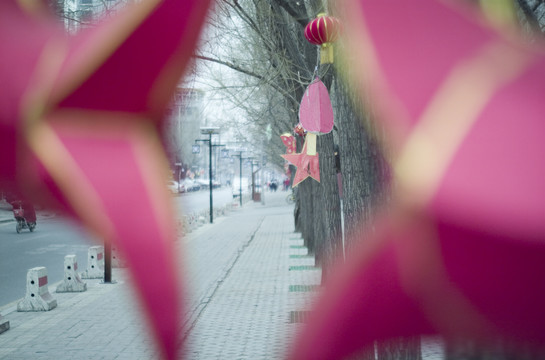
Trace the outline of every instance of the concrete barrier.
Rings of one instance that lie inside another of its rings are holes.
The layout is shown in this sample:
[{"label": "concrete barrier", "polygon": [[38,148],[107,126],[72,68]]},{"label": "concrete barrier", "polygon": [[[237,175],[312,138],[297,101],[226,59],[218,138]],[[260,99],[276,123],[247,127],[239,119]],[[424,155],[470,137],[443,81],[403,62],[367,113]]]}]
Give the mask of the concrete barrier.
[{"label": "concrete barrier", "polygon": [[80,276],[77,272],[78,268],[77,259],[76,255],[66,255],[64,259],[64,278],[62,283],[57,286],[56,291],[57,293],[70,292],[82,292],[87,290],[87,284],[81,280]]},{"label": "concrete barrier", "polygon": [[10,328],[10,324],[9,321],[5,320],[0,313],[0,334],[6,331]]},{"label": "concrete barrier", "polygon": [[192,228],[190,216],[184,214],[179,222],[179,229],[180,229],[182,234],[184,235],[190,233],[192,230]]},{"label": "concrete barrier", "polygon": [[198,228],[198,215],[194,213],[189,215],[190,217],[190,224],[192,229],[194,229]]},{"label": "concrete barrier", "polygon": [[187,218],[184,216],[182,216],[177,222],[177,233],[181,235],[184,235],[188,233],[188,227]]},{"label": "concrete barrier", "polygon": [[104,250],[103,246],[93,246],[88,249],[87,268],[84,272],[81,273],[81,278],[86,279],[100,279],[104,278]]},{"label": "concrete barrier", "polygon": [[114,245],[112,245],[112,252],[111,257],[112,255],[111,263],[113,268],[123,268],[127,267],[127,264],[125,260],[122,256],[118,248]]},{"label": "concrete barrier", "polygon": [[200,228],[200,226],[205,224],[208,220],[209,222],[209,212],[206,210],[202,210],[198,215],[197,220],[198,218],[197,224]]},{"label": "concrete barrier", "polygon": [[216,217],[225,216],[227,213],[227,206],[222,206],[220,207],[214,207],[214,217]]},{"label": "concrete barrier", "polygon": [[47,311],[51,310],[57,306],[57,302],[49,292],[48,287],[47,269],[44,267],[34,267],[36,268],[29,269],[27,273],[27,278],[26,295],[17,305],[17,311],[21,312],[34,311]]},{"label": "concrete barrier", "polygon": [[194,215],[192,214],[185,216],[187,222],[187,226],[188,232],[189,232],[193,231],[196,227],[196,220]]}]

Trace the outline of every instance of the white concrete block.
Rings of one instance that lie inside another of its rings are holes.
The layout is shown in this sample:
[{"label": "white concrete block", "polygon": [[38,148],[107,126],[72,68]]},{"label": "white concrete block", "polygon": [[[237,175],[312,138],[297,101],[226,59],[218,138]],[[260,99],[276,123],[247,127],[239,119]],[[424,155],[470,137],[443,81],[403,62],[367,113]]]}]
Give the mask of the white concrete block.
[{"label": "white concrete block", "polygon": [[27,273],[27,278],[26,295],[17,305],[17,311],[23,312],[30,311],[47,311],[51,310],[57,306],[57,302],[49,292],[48,287],[47,269],[44,267],[34,267],[36,268],[29,269]]},{"label": "white concrete block", "polygon": [[100,279],[104,278],[104,250],[103,246],[93,246],[88,249],[87,268],[84,272],[81,273],[81,278],[86,279]]},{"label": "white concrete block", "polygon": [[118,248],[114,245],[112,245],[112,252],[111,257],[112,255],[111,263],[113,268],[123,268],[127,267],[127,263]]},{"label": "white concrete block", "polygon": [[10,328],[10,324],[9,321],[5,320],[0,313],[0,334],[6,331]]},{"label": "white concrete block", "polygon": [[77,259],[76,255],[66,255],[64,259],[64,278],[62,283],[58,285],[56,291],[57,293],[68,292],[82,292],[87,290],[87,284],[82,281],[77,271],[78,267]]}]

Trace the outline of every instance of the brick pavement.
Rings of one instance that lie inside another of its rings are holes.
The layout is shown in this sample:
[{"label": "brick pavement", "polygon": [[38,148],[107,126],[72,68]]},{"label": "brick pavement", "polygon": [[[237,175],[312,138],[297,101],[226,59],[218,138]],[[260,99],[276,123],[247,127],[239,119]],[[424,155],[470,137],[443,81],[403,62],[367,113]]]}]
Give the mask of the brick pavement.
[{"label": "brick pavement", "polygon": [[[192,232],[179,242],[180,269],[191,295],[187,302],[183,333],[186,338],[185,354],[187,359],[281,359],[303,325],[300,321],[304,319],[315,297],[321,271],[313,267],[313,256],[307,256],[299,235],[293,233],[293,207],[286,204],[284,200],[286,193],[266,193],[266,206],[256,203],[251,203]],[[12,328],[0,335],[0,360],[45,359],[156,359],[157,355],[146,324],[133,295],[126,269],[114,269],[113,276],[118,284],[101,284],[99,280],[86,280],[89,289],[83,293],[56,294],[52,285],[50,290],[58,303],[58,307],[48,312],[30,313],[15,313],[13,304],[0,310]],[[424,360],[442,359],[441,348],[434,339],[424,344],[423,350]]]},{"label": "brick pavement", "polygon": [[320,270],[288,270],[295,265],[313,265],[313,258],[291,258],[290,255],[301,252],[290,248],[290,245],[302,245],[302,240],[293,233],[293,215],[287,213],[266,216],[252,238],[214,294],[194,325],[188,337],[187,348],[187,359],[281,359],[302,324],[290,322],[290,312],[297,311],[310,310],[314,292],[290,291],[290,286],[317,285],[320,280]]}]

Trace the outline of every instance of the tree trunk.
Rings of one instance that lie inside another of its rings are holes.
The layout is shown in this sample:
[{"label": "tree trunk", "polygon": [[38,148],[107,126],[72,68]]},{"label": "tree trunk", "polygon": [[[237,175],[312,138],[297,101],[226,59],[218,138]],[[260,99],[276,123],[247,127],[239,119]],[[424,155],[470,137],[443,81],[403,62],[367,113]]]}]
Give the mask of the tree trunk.
[{"label": "tree trunk", "polygon": [[[378,205],[387,207],[389,196],[389,166],[383,154],[384,149],[379,148],[376,131],[369,120],[369,115],[357,110],[364,106],[359,98],[355,98],[343,82],[335,81],[333,95],[334,112],[339,132],[339,140],[340,166],[342,175],[346,253],[348,257],[358,243],[366,240],[373,231],[372,224],[373,216]],[[397,339],[377,344],[377,354],[379,360],[402,359],[421,360],[420,340],[418,337],[404,339]]]},{"label": "tree trunk", "polygon": [[316,261],[322,270],[322,284],[326,280],[334,264],[342,253],[341,242],[341,224],[340,203],[335,162],[335,150],[333,133],[329,133],[318,137],[317,146],[317,150],[319,155],[320,169],[320,183],[317,187],[318,192],[316,198],[319,199],[319,207],[315,207],[316,211],[316,232],[315,237],[316,241],[315,248]]},{"label": "tree trunk", "polygon": [[485,346],[479,346],[476,342],[467,340],[448,343],[446,347],[445,356],[446,360],[533,360],[545,359],[545,349],[523,344],[515,344],[507,340],[501,340],[499,339]]},{"label": "tree trunk", "polygon": [[413,360],[422,360],[420,341],[420,337],[411,337],[409,338],[397,338],[377,343],[377,360],[404,360],[408,359]]},{"label": "tree trunk", "polygon": [[360,351],[357,353],[348,357],[346,360],[374,360],[376,359],[375,354],[375,347],[374,345]]},{"label": "tree trunk", "polygon": [[339,144],[340,162],[343,191],[343,199],[346,245],[346,253],[349,254],[357,243],[365,240],[365,235],[371,231],[371,220],[377,205],[384,205],[388,183],[387,174],[388,165],[381,153],[374,136],[374,130],[369,124],[369,120],[360,113],[355,110],[351,100],[353,96],[342,82],[335,81],[333,94],[335,115],[339,134]]}]

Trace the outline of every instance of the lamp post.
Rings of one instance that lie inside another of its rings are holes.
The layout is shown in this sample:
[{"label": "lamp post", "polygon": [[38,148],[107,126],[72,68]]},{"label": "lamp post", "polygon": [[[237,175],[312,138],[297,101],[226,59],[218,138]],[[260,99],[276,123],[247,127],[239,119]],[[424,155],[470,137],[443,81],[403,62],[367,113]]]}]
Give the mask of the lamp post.
[{"label": "lamp post", "polygon": [[[208,135],[208,139],[199,139],[195,141],[199,141],[208,142],[209,148],[209,190],[210,196],[209,194],[210,202],[210,223],[213,223],[213,195],[212,172],[212,147],[216,145],[212,145],[212,135],[221,133],[219,127],[203,127],[199,129],[202,135]],[[220,144],[216,146],[221,146]]]},{"label": "lamp post", "polygon": [[241,208],[242,206],[242,162],[243,158],[242,157],[242,152],[244,152],[240,150],[239,149],[238,154],[232,155],[232,157],[238,157],[239,159],[239,202]]},{"label": "lamp post", "polygon": [[247,157],[249,158],[244,158],[250,161],[250,165],[251,181],[252,192],[251,195],[251,200],[254,201],[255,193],[255,178],[253,170],[254,164],[254,157]]},{"label": "lamp post", "polygon": [[240,153],[239,158],[239,199],[240,205],[242,208],[242,161],[243,159],[241,155],[243,153]]}]

